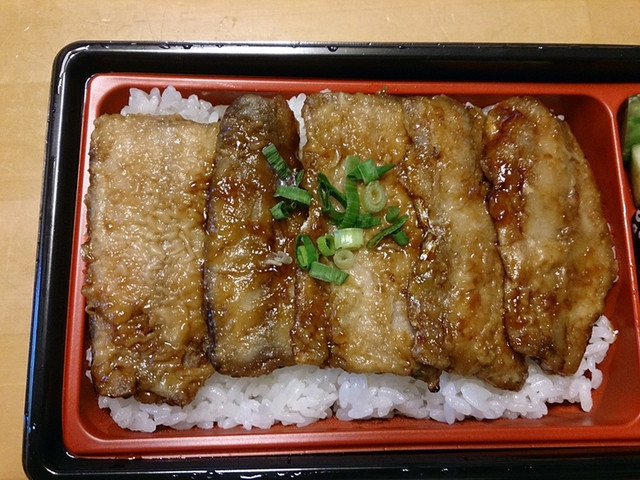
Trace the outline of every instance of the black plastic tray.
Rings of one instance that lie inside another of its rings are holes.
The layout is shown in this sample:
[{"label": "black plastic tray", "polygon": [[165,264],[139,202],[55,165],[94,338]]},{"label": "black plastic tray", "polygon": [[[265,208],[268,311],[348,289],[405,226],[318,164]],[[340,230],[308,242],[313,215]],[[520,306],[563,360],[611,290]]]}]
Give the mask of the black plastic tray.
[{"label": "black plastic tray", "polygon": [[370,478],[421,478],[500,477],[539,478],[544,475],[583,478],[606,478],[640,475],[640,450],[603,448],[466,451],[461,450],[264,456],[232,458],[216,457],[106,459],[73,457],[66,449],[62,438],[61,413],[64,345],[82,116],[86,83],[95,73],[115,72],[308,78],[444,81],[640,83],[640,46],[608,46],[456,44],[356,44],[282,43],[267,44],[78,42],[65,47],[56,58],[53,66],[44,172],[25,410],[23,465],[30,478],[190,478],[351,478],[358,475]]}]

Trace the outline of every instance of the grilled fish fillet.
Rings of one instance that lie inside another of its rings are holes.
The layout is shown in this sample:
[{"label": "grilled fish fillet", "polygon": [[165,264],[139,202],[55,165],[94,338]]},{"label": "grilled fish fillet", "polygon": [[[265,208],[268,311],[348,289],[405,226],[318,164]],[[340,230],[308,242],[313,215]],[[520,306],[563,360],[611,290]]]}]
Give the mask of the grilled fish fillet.
[{"label": "grilled fish fillet", "polygon": [[[355,264],[346,270],[351,276],[340,286],[308,279],[306,272],[301,272],[299,283],[305,286],[300,296],[323,300],[312,304],[306,301],[299,307],[298,320],[304,322],[312,318],[324,335],[328,350],[322,352],[329,365],[357,373],[388,372],[398,374],[424,376],[423,368],[412,356],[413,333],[408,314],[406,292],[414,260],[417,256],[422,233],[418,227],[415,212],[405,189],[398,181],[395,169],[380,178],[390,201],[410,216],[404,228],[410,240],[408,245],[401,247],[391,240],[381,243],[377,249],[362,248],[355,252]],[[348,155],[359,155],[362,160],[373,158],[378,165],[399,163],[404,157],[408,142],[403,122],[402,106],[398,99],[383,95],[321,93],[308,96],[302,112],[307,138],[302,155],[302,160],[308,179],[314,180],[319,172],[325,173],[333,185],[343,190],[345,161]],[[323,221],[317,206],[311,208],[309,219],[303,229],[314,239],[327,232],[328,225]]]},{"label": "grilled fish fillet", "polygon": [[401,180],[413,198],[420,223],[427,233],[421,246],[420,257],[414,268],[408,285],[410,318],[416,333],[413,353],[420,362],[464,376],[477,376],[500,388],[518,390],[526,378],[527,370],[522,357],[514,353],[508,343],[503,323],[503,268],[496,246],[496,233],[485,204],[486,187],[479,163],[482,147],[482,114],[478,109],[468,108],[448,97],[440,96],[435,98],[411,97],[403,101],[406,127],[412,142],[405,160],[400,164]]},{"label": "grilled fish fillet", "polygon": [[566,123],[557,118],[537,99],[515,97],[499,103],[488,113],[485,131],[486,152],[482,161],[483,168],[492,185],[489,195],[489,208],[498,230],[500,252],[506,269],[505,297],[506,309],[506,324],[511,344],[516,351],[536,358],[545,369],[553,373],[570,374],[575,372],[584,354],[593,323],[604,308],[605,297],[616,276],[617,268],[613,253],[611,235],[603,215],[600,197],[590,168],[577,142]]},{"label": "grilled fish fillet", "polygon": [[208,214],[205,271],[206,306],[215,342],[213,360],[216,369],[222,373],[237,376],[257,376],[294,363],[290,334],[295,315],[295,262],[281,265],[278,259],[285,253],[292,260],[295,238],[302,221],[301,213],[294,214],[287,221],[275,222],[270,211],[277,201],[274,195],[279,179],[262,153],[262,148],[271,143],[275,145],[286,162],[294,171],[299,169],[295,155],[299,145],[296,120],[282,97],[266,98],[255,95],[241,96],[229,106],[221,122],[210,191]]},{"label": "grilled fish fillet", "polygon": [[86,198],[88,230],[88,240],[83,247],[83,256],[86,263],[86,282],[82,290],[87,302],[92,352],[91,372],[95,389],[101,394],[116,397],[134,396],[143,403],[162,402],[179,405],[188,403],[213,370],[208,358],[208,331],[201,309],[203,299],[201,271],[204,239],[203,215],[218,126],[197,124],[178,117],[166,117],[105,115],[96,120],[91,142],[90,165],[90,184]]}]

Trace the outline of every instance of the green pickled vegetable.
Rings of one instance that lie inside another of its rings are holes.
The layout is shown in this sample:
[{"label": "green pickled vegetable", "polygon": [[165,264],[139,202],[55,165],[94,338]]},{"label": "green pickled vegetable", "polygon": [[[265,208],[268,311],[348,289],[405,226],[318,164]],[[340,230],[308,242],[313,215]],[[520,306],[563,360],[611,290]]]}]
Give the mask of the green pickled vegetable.
[{"label": "green pickled vegetable", "polygon": [[628,169],[632,191],[636,207],[640,208],[640,94],[628,97],[623,136],[623,160]]},{"label": "green pickled vegetable", "polygon": [[640,142],[632,147],[631,151],[629,173],[631,181],[632,192],[636,207],[640,209]]},{"label": "green pickled vegetable", "polygon": [[640,144],[640,94],[629,97],[627,103],[627,107],[623,137],[623,157],[626,164],[630,163],[631,157],[631,152],[634,145]]}]

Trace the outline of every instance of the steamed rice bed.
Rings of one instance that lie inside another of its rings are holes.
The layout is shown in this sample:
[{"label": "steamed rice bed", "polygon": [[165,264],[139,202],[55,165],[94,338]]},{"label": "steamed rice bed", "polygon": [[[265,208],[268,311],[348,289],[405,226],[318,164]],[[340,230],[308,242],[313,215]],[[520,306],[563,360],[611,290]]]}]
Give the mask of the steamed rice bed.
[{"label": "steamed rice bed", "polygon": [[[509,418],[540,418],[548,413],[548,404],[567,402],[576,403],[587,413],[592,407],[591,391],[602,383],[602,372],[596,367],[604,358],[616,335],[608,319],[602,315],[597,321],[580,367],[574,376],[546,375],[534,361],[528,361],[529,374],[524,387],[518,392],[499,390],[476,378],[466,378],[443,372],[440,381],[440,391],[432,393],[421,380],[388,374],[355,374],[332,368],[323,369],[309,366],[286,367],[260,377],[233,378],[216,373],[210,377],[191,403],[184,407],[140,403],[134,399],[99,397],[99,406],[110,410],[111,417],[120,427],[137,431],[153,432],[158,426],[187,429],[195,426],[206,429],[217,427],[268,428],[277,423],[302,426],[334,416],[341,420],[388,418],[399,415],[420,419],[429,419],[450,424],[467,418],[484,419]],[[121,114],[140,113],[152,115],[181,114],[184,118],[203,123],[219,121],[225,109],[198,99],[195,95],[185,98],[171,86],[162,92],[155,87],[149,94],[132,88],[128,105],[122,110]],[[289,100],[289,105],[298,119],[306,96],[300,95]],[[304,125],[301,125],[301,144],[305,141]]]}]

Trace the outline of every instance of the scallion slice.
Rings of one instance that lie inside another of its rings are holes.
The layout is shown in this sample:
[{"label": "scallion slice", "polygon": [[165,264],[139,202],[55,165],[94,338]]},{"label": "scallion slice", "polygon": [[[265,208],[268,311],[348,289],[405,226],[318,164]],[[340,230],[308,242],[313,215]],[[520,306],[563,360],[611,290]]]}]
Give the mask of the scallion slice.
[{"label": "scallion slice", "polygon": [[335,250],[338,251],[342,249],[357,249],[364,245],[364,231],[360,228],[351,227],[351,228],[338,229],[334,233],[334,240]]},{"label": "scallion slice", "polygon": [[359,170],[359,166],[361,162],[360,156],[354,155],[350,155],[345,158],[345,176],[349,176],[355,174]]},{"label": "scallion slice", "polygon": [[341,228],[347,228],[355,226],[360,210],[360,200],[356,181],[354,179],[347,176],[345,179],[345,185],[346,205],[343,218],[339,226]]},{"label": "scallion slice", "polygon": [[392,205],[387,208],[387,210],[385,216],[385,218],[389,223],[393,223],[399,216],[400,212],[400,208],[396,205]]},{"label": "scallion slice", "polygon": [[370,239],[367,243],[367,248],[375,248],[380,242],[383,238],[396,232],[401,229],[404,224],[408,218],[408,215],[405,214],[397,219],[392,225],[382,230],[376,235]]},{"label": "scallion slice", "polygon": [[371,158],[360,163],[358,166],[357,178],[361,180],[366,184],[373,180],[378,178],[377,171],[374,160]]},{"label": "scallion slice", "polygon": [[270,209],[272,215],[275,220],[283,220],[287,218],[290,214],[292,210],[291,205],[284,201],[280,201]]},{"label": "scallion slice", "polygon": [[306,190],[298,187],[286,185],[278,185],[274,196],[287,199],[296,202],[309,206],[312,198],[312,194]]},{"label": "scallion slice", "polygon": [[356,227],[365,229],[380,225],[381,223],[381,216],[375,216],[369,213],[361,213],[358,217],[354,226]]},{"label": "scallion slice", "polygon": [[279,178],[283,180],[287,179],[292,173],[290,169],[278,151],[276,146],[272,142],[262,149],[262,153],[263,153],[267,161],[275,170]]},{"label": "scallion slice", "polygon": [[333,235],[328,234],[318,237],[317,242],[318,248],[320,252],[323,256],[329,257],[333,255],[336,251],[335,244],[335,240]]},{"label": "scallion slice", "polygon": [[363,191],[362,200],[363,205],[366,210],[371,213],[376,213],[381,211],[385,207],[387,200],[386,192],[382,184],[377,180],[373,180],[366,185]]},{"label": "scallion slice", "polygon": [[388,164],[380,166],[376,166],[374,160],[370,158],[359,164],[356,171],[352,171],[351,174],[355,179],[362,180],[366,184],[378,179],[387,172],[393,168],[394,168],[394,164]]},{"label": "scallion slice", "polygon": [[378,178],[383,176],[386,173],[394,168],[396,166],[393,164],[386,164],[377,167]]},{"label": "scallion slice", "polygon": [[334,198],[344,207],[346,207],[347,200],[346,195],[334,186],[331,183],[326,175],[322,173],[317,175],[319,194],[321,198],[323,206],[327,203],[330,203],[330,199]]},{"label": "scallion slice", "polygon": [[349,268],[355,263],[355,255],[351,250],[343,249],[336,251],[333,257],[333,261],[336,266],[337,267],[342,270]]},{"label": "scallion slice", "polygon": [[318,261],[316,261],[311,264],[309,271],[309,275],[314,278],[324,281],[333,283],[340,285],[345,282],[349,275],[345,272],[333,267],[324,264]]},{"label": "scallion slice", "polygon": [[408,236],[405,231],[401,229],[391,234],[392,237],[396,243],[400,246],[404,246],[408,244],[409,240]]},{"label": "scallion slice", "polygon": [[307,234],[299,234],[296,238],[295,248],[296,256],[296,261],[299,267],[303,269],[308,270],[313,263],[318,261],[318,255],[312,240]]}]

